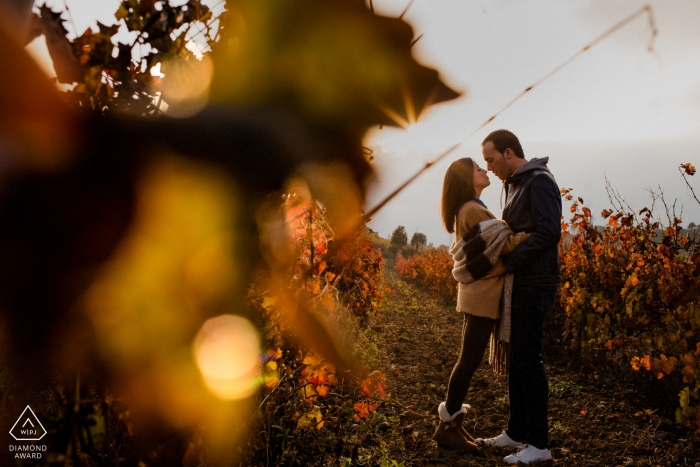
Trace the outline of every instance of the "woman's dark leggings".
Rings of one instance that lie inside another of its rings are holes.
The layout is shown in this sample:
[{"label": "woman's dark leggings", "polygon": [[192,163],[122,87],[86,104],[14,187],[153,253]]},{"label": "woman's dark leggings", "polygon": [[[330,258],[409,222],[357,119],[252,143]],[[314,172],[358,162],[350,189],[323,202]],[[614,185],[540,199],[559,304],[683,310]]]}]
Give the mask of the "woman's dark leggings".
[{"label": "woman's dark leggings", "polygon": [[464,312],[464,320],[462,336],[462,345],[460,354],[450,376],[447,393],[446,408],[451,415],[460,410],[468,392],[472,376],[482,361],[485,349],[488,342],[496,320],[494,319],[476,316]]}]

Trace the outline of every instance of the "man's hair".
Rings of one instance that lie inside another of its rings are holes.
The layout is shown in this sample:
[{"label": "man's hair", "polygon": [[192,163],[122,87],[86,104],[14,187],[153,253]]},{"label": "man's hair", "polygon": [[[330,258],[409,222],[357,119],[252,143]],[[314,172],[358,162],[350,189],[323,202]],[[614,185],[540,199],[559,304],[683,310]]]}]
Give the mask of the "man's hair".
[{"label": "man's hair", "polygon": [[490,133],[481,144],[482,148],[487,142],[492,142],[495,148],[499,153],[504,154],[505,150],[509,148],[513,151],[516,156],[520,158],[524,158],[524,152],[518,138],[510,131],[504,129],[500,129]]}]

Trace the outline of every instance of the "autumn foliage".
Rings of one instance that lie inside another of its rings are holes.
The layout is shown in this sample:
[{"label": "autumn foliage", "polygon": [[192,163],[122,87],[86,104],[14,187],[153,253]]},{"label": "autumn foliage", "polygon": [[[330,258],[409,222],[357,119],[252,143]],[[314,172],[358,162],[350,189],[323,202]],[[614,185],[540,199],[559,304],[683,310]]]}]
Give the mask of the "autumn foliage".
[{"label": "autumn foliage", "polygon": [[[630,209],[603,210],[601,215],[607,224],[603,227],[594,226],[590,209],[584,206],[581,198],[574,200],[569,189],[563,189],[562,194],[571,204],[571,220],[562,223],[563,239],[560,245],[561,285],[559,303],[565,314],[564,335],[570,346],[585,356],[602,349],[612,358],[631,366],[634,371],[649,371],[656,379],[661,380],[674,373],[682,375],[683,387],[679,395],[679,406],[676,412],[676,421],[700,428],[700,309],[698,282],[700,271],[700,244],[697,238],[681,234],[681,220],[670,211],[668,224],[664,226],[653,218],[652,211],[647,208],[635,212]],[[688,176],[694,172],[688,163]],[[700,430],[695,434],[700,440]]]},{"label": "autumn foliage", "polygon": [[452,274],[453,260],[446,247],[443,246],[418,253],[408,258],[404,258],[400,250],[397,254],[395,267],[401,277],[415,282],[420,284],[438,296],[447,298],[455,302],[457,298],[457,284]]},{"label": "autumn foliage", "polygon": [[329,263],[329,270],[327,275],[340,294],[341,300],[357,315],[366,317],[374,312],[387,289],[381,283],[383,263],[383,258],[380,250],[374,247],[367,234],[362,230],[357,230],[350,239],[342,244],[332,256]]},{"label": "autumn foliage", "polygon": [[[259,427],[255,427],[250,439],[260,441],[250,446],[247,461],[253,464],[272,461],[302,462],[305,444],[338,432],[344,424],[351,424],[364,419],[377,410],[387,391],[383,374],[376,370],[363,379],[346,371],[340,372],[322,356],[304,347],[288,330],[283,308],[287,305],[262,276],[249,290],[249,299],[252,309],[258,312],[269,348],[264,358],[264,386],[260,394],[260,420],[265,439],[259,440]],[[294,253],[294,261],[288,272],[287,289],[297,297],[306,297],[307,307],[320,317],[331,318],[336,314],[351,311],[353,315],[370,316],[382,297],[380,280],[383,259],[380,252],[374,249],[363,228],[339,242],[325,218],[323,208],[307,196],[296,194],[285,195],[281,210],[284,214],[285,231]]]},{"label": "autumn foliage", "polygon": [[[12,393],[3,372],[3,414],[31,393],[18,388],[66,371],[72,376],[58,393],[35,398],[62,403],[53,419],[50,456],[71,464],[110,463],[179,465],[194,438],[198,456],[218,465],[231,465],[241,425],[250,418],[251,390],[260,389],[264,437],[252,453],[265,452],[264,464],[308,465],[289,458],[295,446],[302,446],[316,465],[300,434],[367,418],[376,407],[374,395],[362,394],[362,373],[350,371],[322,320],[349,307],[355,315],[369,316],[381,297],[378,278],[382,260],[360,232],[350,239],[346,233],[358,218],[373,171],[362,148],[362,135],[375,125],[396,125],[434,104],[459,97],[441,81],[436,70],[420,65],[411,54],[414,32],[402,19],[377,15],[363,2],[220,2],[210,7],[197,0],[119,0],[108,23],[78,31],[67,7],[37,6],[37,14],[62,91],[56,91],[15,39],[23,24],[0,25],[0,44],[8,65],[3,70],[1,133],[14,161],[8,176],[13,180],[2,195],[5,270],[1,314],[4,368],[11,368]],[[91,413],[105,398],[105,382],[124,402],[115,421],[128,412],[140,418],[134,430],[111,426],[103,403],[100,418]],[[335,224],[326,226],[320,203],[298,204],[290,195],[279,209],[264,209],[279,200],[289,182],[305,178]],[[220,318],[244,324],[239,337],[199,338]],[[104,425],[104,444],[92,442],[93,425]],[[282,217],[289,229],[269,228],[268,217]],[[262,268],[275,280],[249,284]],[[376,377],[363,386],[385,393]],[[264,374],[260,374],[259,341],[262,336]],[[174,429],[176,436],[161,444],[159,436]],[[291,243],[294,260],[290,262],[286,242]]]}]

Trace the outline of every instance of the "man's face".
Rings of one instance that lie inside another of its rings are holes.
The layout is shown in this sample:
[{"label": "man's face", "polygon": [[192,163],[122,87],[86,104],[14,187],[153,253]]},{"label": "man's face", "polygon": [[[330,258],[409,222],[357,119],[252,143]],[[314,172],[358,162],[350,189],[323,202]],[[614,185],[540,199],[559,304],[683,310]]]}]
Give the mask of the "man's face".
[{"label": "man's face", "polygon": [[[495,174],[499,179],[504,180],[508,178],[512,174],[512,170],[505,154],[502,154],[495,149],[493,142],[489,141],[482,147],[482,153],[487,169]],[[511,150],[506,149],[507,154]]]}]

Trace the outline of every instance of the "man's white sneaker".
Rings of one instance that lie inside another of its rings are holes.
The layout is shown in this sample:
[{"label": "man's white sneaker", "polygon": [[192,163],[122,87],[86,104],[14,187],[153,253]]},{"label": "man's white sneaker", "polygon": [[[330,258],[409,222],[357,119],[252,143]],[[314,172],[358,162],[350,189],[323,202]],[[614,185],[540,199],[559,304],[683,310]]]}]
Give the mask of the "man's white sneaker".
[{"label": "man's white sneaker", "polygon": [[478,443],[482,443],[488,445],[500,447],[505,447],[520,448],[526,446],[521,443],[510,438],[504,431],[499,435],[495,437],[491,438],[477,438],[475,441]]},{"label": "man's white sneaker", "polygon": [[516,453],[509,455],[504,458],[504,461],[509,464],[516,464],[519,462],[525,464],[529,464],[534,462],[550,460],[552,459],[549,449],[539,449],[531,445],[527,445],[522,448]]}]

